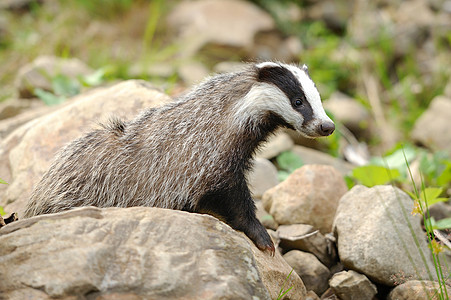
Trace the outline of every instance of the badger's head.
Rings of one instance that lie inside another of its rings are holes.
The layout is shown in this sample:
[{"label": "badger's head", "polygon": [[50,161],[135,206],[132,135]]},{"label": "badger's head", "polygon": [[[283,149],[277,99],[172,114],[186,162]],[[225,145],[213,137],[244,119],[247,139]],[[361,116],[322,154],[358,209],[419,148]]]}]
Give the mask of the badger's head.
[{"label": "badger's head", "polygon": [[333,133],[335,126],[331,119],[327,116],[322,105],[319,93],[314,83],[310,77],[306,66],[298,67],[299,66],[270,62],[265,62],[256,65],[257,81],[246,96],[246,103],[247,109],[257,110],[261,113],[269,113],[274,115],[281,119],[286,126],[291,127],[305,136],[312,138],[323,136],[327,136]]}]

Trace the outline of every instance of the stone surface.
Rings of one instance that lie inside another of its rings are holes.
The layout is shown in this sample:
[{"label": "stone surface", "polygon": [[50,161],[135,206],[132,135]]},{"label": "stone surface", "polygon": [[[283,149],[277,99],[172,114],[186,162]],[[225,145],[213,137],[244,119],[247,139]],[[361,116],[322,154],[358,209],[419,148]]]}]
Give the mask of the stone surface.
[{"label": "stone surface", "polygon": [[[13,117],[2,120],[0,120],[0,139],[3,140],[11,133],[16,129],[22,125],[34,119],[38,118],[55,110],[59,108],[65,104],[52,106],[41,106],[38,104],[36,108],[29,110],[23,112]],[[31,103],[40,103],[37,102],[24,100]],[[0,148],[1,150],[1,145]]]},{"label": "stone surface", "polygon": [[254,198],[260,199],[267,190],[279,184],[279,181],[277,175],[277,169],[269,160],[262,158],[255,158],[254,162],[254,166],[250,173],[247,175],[248,183],[249,187]]},{"label": "stone surface", "polygon": [[438,96],[432,100],[428,108],[417,120],[412,131],[412,139],[417,142],[433,150],[444,150],[451,154],[451,134],[449,134],[449,128],[448,124],[451,117],[451,97]]},{"label": "stone surface", "polygon": [[[257,249],[245,235],[235,231],[224,223],[211,216],[164,209],[139,207],[129,208],[105,208],[86,207],[60,213],[35,217],[10,224],[0,230],[0,298],[10,299],[19,296],[37,299],[48,299],[52,297],[66,297],[83,298],[89,296],[98,299],[270,299],[277,292],[274,287],[282,285],[290,269],[277,252],[275,258]],[[287,299],[304,299],[306,290],[298,276],[294,275],[288,284],[295,286]]]},{"label": "stone surface", "polygon": [[250,2],[238,0],[202,0],[198,1],[184,1],[180,3],[172,10],[167,19],[167,23],[170,30],[174,31],[179,39],[186,41],[183,55],[192,55],[197,51],[207,45],[221,48],[222,52],[229,50],[230,55],[236,55],[238,50],[247,50],[252,48],[254,37],[258,32],[271,30],[275,28],[274,22],[270,15],[257,6]]},{"label": "stone surface", "polygon": [[274,218],[280,224],[309,224],[323,233],[331,232],[333,219],[340,197],[347,192],[347,188],[342,176],[336,169],[330,166],[320,165],[305,165],[292,173],[286,180],[275,187],[267,191],[263,196],[262,200],[265,208]]},{"label": "stone surface", "polygon": [[407,222],[409,221],[416,236],[421,250],[425,254],[428,270],[435,270],[429,256],[430,252],[426,243],[426,238],[420,224],[420,216],[412,216],[413,202],[409,196],[397,188],[390,186],[378,186],[371,188],[356,186],[340,199],[334,222],[334,233],[337,239],[337,246],[340,259],[345,267],[364,274],[373,281],[390,286],[394,285],[397,277],[402,276],[409,278],[418,278],[413,265],[418,269],[420,278],[428,275]]},{"label": "stone surface", "polygon": [[[438,283],[439,282],[413,280],[411,280],[395,287],[390,293],[387,300],[413,300],[434,299],[438,299],[438,293],[440,293],[440,287]],[[446,286],[448,296],[451,295],[451,287]],[[445,297],[444,292],[442,295]]]},{"label": "stone surface", "polygon": [[277,233],[280,240],[280,247],[287,251],[295,249],[296,250],[300,250],[314,254],[319,259],[321,263],[330,268],[336,261],[336,253],[335,248],[331,241],[327,240],[319,231],[314,229],[312,225],[298,224],[293,224],[291,225],[280,225],[277,229]]},{"label": "stone surface", "polygon": [[334,118],[348,128],[352,133],[358,137],[367,136],[368,134],[370,115],[363,105],[358,102],[354,99],[348,96],[338,92],[334,92],[331,96],[327,101],[324,101],[324,108],[328,111],[333,114]]},{"label": "stone surface", "polygon": [[94,71],[80,60],[75,58],[66,59],[50,56],[40,56],[31,63],[20,68],[16,80],[16,86],[19,92],[20,97],[25,98],[34,97],[34,89],[38,88],[49,91],[52,91],[52,87],[51,78],[59,74],[72,78],[77,78],[77,76],[88,75]]},{"label": "stone surface", "polygon": [[327,267],[326,267],[313,255],[309,253],[304,252],[297,250],[292,250],[283,255],[283,257],[294,270],[301,278],[307,290],[311,290],[318,294],[322,294],[328,287],[328,280],[330,273]]},{"label": "stone surface", "polygon": [[348,174],[354,167],[353,165],[341,159],[332,156],[323,152],[299,145],[295,145],[291,150],[300,157],[305,164],[329,165],[333,167],[339,171],[343,175]]},{"label": "stone surface", "polygon": [[377,292],[376,286],[364,275],[356,272],[352,270],[348,271],[344,271],[334,274],[333,277],[329,280],[329,284],[333,292],[342,300],[362,300],[373,299]]},{"label": "stone surface", "polygon": [[168,96],[158,91],[146,82],[137,80],[123,82],[108,88],[100,88],[75,97],[55,111],[26,123],[0,142],[0,156],[5,159],[0,159],[0,170],[1,178],[8,182],[8,185],[0,185],[0,206],[4,206],[6,212],[18,212],[20,217],[33,187],[39,180],[48,168],[56,153],[62,146],[92,129],[99,122],[105,122],[113,115],[129,120],[145,108],[162,104],[171,101]]},{"label": "stone surface", "polygon": [[[0,288],[5,298],[14,290],[40,290],[50,297],[84,296],[96,293],[103,296],[112,292],[119,293],[124,292],[143,297],[154,297],[175,298],[183,295],[193,298],[201,298],[205,299],[219,297],[248,299],[255,295],[264,299],[269,299],[258,273],[249,245],[243,244],[244,239],[223,224],[208,216],[195,216],[180,212],[150,208],[110,209],[84,208],[60,214],[43,216],[15,223],[13,228],[7,227],[0,231],[0,238],[3,250],[0,257],[1,274]],[[186,234],[199,238],[186,239]],[[190,228],[190,232],[184,231],[180,228]]]},{"label": "stone surface", "polygon": [[37,109],[45,105],[44,104],[44,103],[40,101],[30,101],[23,99],[16,99],[12,98],[14,99],[9,99],[5,101],[0,102],[0,121],[6,119],[14,117],[24,112],[25,111],[32,109]]},{"label": "stone surface", "polygon": [[275,135],[271,136],[265,144],[257,151],[256,156],[268,159],[271,159],[277,156],[284,151],[288,151],[292,149],[294,145],[294,143],[288,134],[287,134],[282,131],[278,131]]}]

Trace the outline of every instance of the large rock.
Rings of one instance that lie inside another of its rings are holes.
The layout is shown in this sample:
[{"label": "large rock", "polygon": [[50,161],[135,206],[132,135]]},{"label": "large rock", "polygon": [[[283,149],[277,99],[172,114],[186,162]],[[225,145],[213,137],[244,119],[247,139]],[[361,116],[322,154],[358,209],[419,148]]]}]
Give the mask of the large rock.
[{"label": "large rock", "polygon": [[366,108],[361,104],[354,99],[344,94],[338,92],[334,92],[328,100],[324,102],[324,107],[329,113],[330,111],[336,120],[342,123],[355,135],[358,137],[368,137],[369,123],[370,119],[370,115]]},{"label": "large rock", "polygon": [[[373,281],[391,286],[395,284],[396,278],[400,276],[407,278],[416,278],[428,275],[426,267],[432,272],[434,268],[429,255],[430,251],[427,246],[425,234],[420,226],[420,216],[412,216],[413,202],[409,196],[397,188],[390,186],[378,186],[371,188],[356,186],[340,199],[334,222],[334,233],[337,239],[338,254],[345,267],[366,275]],[[427,266],[424,265],[423,260],[419,253],[419,249],[424,254]],[[407,222],[411,223],[411,229],[416,236],[416,240],[412,237],[412,233]]]},{"label": "large rock", "polygon": [[[438,282],[414,280],[410,280],[406,282],[395,287],[390,293],[387,299],[390,300],[412,300],[435,299],[440,299],[438,295],[440,292],[440,286]],[[448,296],[451,295],[451,287],[446,285],[444,287],[447,291]],[[442,296],[446,297],[445,295],[445,291],[443,290]],[[445,299],[447,298],[440,298]]]},{"label": "large rock", "polygon": [[200,49],[209,46],[221,48],[221,52],[229,50],[230,54],[236,55],[237,51],[249,51],[253,44],[255,35],[259,32],[273,30],[275,27],[275,23],[269,14],[257,6],[250,2],[238,0],[201,0],[199,1],[183,1],[174,8],[167,18],[168,27],[177,34],[178,38],[184,40],[184,55],[191,55]]},{"label": "large rock", "polygon": [[328,267],[330,267],[336,263],[336,251],[332,241],[329,240],[317,230],[314,229],[312,225],[298,224],[293,224],[291,225],[280,225],[277,229],[277,235],[280,240],[280,247],[284,249],[284,251],[295,250],[300,250],[314,254],[319,260],[323,264]]},{"label": "large rock", "polygon": [[311,164],[328,165],[332,166],[336,169],[343,175],[349,174],[355,166],[341,159],[332,156],[323,152],[299,145],[295,145],[292,149],[292,152],[297,155],[301,158],[304,164]]},{"label": "large rock", "polygon": [[283,255],[283,257],[294,270],[301,278],[304,283],[306,288],[313,291],[320,296],[328,287],[328,281],[330,273],[329,269],[325,266],[312,254],[304,252],[297,250],[292,250]]},{"label": "large rock", "polygon": [[331,232],[333,219],[340,197],[347,192],[347,187],[341,174],[334,168],[330,166],[320,165],[305,165],[294,172],[283,182],[266,192],[263,196],[262,200],[265,208],[274,218],[280,224],[308,224],[320,230],[321,234]]},{"label": "large rock", "polygon": [[82,75],[88,75],[94,71],[79,59],[74,58],[66,59],[50,56],[40,56],[31,63],[20,68],[16,80],[16,84],[20,97],[25,98],[34,97],[34,89],[38,88],[49,91],[52,91],[52,85],[51,78],[57,75],[63,75],[68,77],[74,79]]},{"label": "large rock", "polygon": [[0,206],[5,206],[5,210],[11,212],[17,211],[20,217],[34,185],[36,184],[48,168],[56,153],[62,146],[92,129],[99,122],[106,122],[113,114],[130,120],[143,109],[171,101],[168,96],[158,91],[144,81],[134,80],[120,83],[108,88],[100,88],[74,98],[57,110],[27,123],[16,130],[0,143],[0,170],[1,178],[8,182],[8,185],[0,185]]},{"label": "large rock", "polygon": [[412,139],[417,142],[422,144],[434,150],[444,150],[451,154],[451,135],[449,132],[449,121],[451,118],[451,97],[438,96],[432,100],[428,108],[419,118],[415,123],[412,133]]},{"label": "large rock", "polygon": [[[10,224],[0,230],[0,299],[49,299],[55,297],[110,299],[273,299],[278,292],[274,287],[281,287],[290,269],[277,252],[275,258],[257,249],[245,235],[235,231],[224,223],[211,216],[164,209],[139,207],[98,209],[93,207],[86,207],[56,214],[39,216]],[[306,290],[298,276],[293,273],[287,285],[294,286],[287,299],[305,299]]]},{"label": "large rock", "polygon": [[344,271],[334,274],[332,278],[330,279],[329,284],[331,288],[338,297],[342,300],[363,300],[372,299],[377,293],[377,289],[375,285],[369,281],[367,277],[352,270],[348,271]]}]

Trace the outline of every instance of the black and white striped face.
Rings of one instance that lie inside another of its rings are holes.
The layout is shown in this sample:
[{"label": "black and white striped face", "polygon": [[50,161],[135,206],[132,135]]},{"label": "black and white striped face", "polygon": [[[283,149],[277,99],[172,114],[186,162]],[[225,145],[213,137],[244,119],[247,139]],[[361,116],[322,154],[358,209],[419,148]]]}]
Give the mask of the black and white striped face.
[{"label": "black and white striped face", "polygon": [[257,64],[258,74],[257,82],[247,96],[254,99],[247,99],[253,102],[254,108],[269,111],[277,115],[299,132],[308,137],[313,137],[327,136],[333,133],[335,126],[331,119],[327,116],[322,105],[319,93],[314,83],[309,76],[306,65],[299,67],[292,65],[270,62],[266,62]]}]

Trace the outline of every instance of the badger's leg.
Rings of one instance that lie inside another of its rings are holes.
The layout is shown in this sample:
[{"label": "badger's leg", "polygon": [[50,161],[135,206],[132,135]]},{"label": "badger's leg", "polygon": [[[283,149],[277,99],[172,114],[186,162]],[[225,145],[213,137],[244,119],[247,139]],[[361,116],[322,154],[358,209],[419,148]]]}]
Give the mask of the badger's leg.
[{"label": "badger's leg", "polygon": [[203,198],[198,204],[197,210],[203,213],[207,213],[218,217],[235,229],[244,232],[254,243],[260,250],[269,250],[273,256],[275,250],[274,245],[267,231],[257,218],[255,212],[256,208],[247,185],[245,183],[223,191],[218,191],[211,193]]}]

